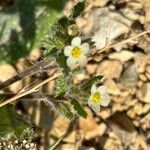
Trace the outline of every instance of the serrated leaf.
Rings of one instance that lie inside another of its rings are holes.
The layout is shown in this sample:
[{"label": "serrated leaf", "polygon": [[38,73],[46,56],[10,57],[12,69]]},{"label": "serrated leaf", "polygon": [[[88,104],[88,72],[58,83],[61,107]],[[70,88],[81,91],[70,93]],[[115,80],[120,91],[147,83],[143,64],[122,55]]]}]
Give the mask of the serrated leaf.
[{"label": "serrated leaf", "polygon": [[85,1],[84,1],[77,3],[74,7],[71,15],[73,18],[77,18],[78,16],[82,14],[85,8]]},{"label": "serrated leaf", "polygon": [[54,93],[55,97],[59,97],[64,95],[66,92],[68,88],[68,81],[64,75],[61,76],[57,79],[56,84],[55,92]]},{"label": "serrated leaf", "polygon": [[46,45],[45,55],[50,57],[52,55],[48,55],[51,54],[51,50],[53,50],[54,48],[59,51],[56,51],[60,53],[61,53],[62,49],[67,45],[70,44],[71,38],[68,34],[68,28],[70,25],[75,23],[75,21],[66,17],[63,17],[59,19],[50,29],[47,33],[47,34],[45,38],[44,40],[43,38],[43,44]]},{"label": "serrated leaf", "polygon": [[79,16],[84,10],[85,6],[85,2],[80,2],[78,3],[74,6],[72,14],[68,17],[63,17],[58,20],[50,29],[47,34],[45,39],[43,41],[44,45],[46,45],[45,55],[50,57],[52,53],[49,51],[53,51],[53,49],[57,50],[60,54],[62,50],[65,46],[70,44],[73,37],[68,34],[68,29],[71,25],[75,24],[75,18]]},{"label": "serrated leaf", "polygon": [[67,59],[68,58],[64,55],[63,50],[60,54],[59,52],[59,55],[56,59],[56,60],[59,65],[63,70],[64,74],[67,75],[70,73],[70,69],[67,65],[66,63]]},{"label": "serrated leaf", "polygon": [[9,136],[16,138],[14,137],[19,138],[26,138],[32,135],[32,131],[33,132],[31,128],[30,129],[30,124],[23,118],[24,117],[18,114],[14,111],[13,106],[9,105],[7,105],[0,108],[0,138],[4,138],[8,136],[11,137]]},{"label": "serrated leaf", "polygon": [[87,116],[87,113],[82,107],[78,101],[74,99],[73,100],[72,98],[71,103],[76,111],[79,115],[80,116],[84,118],[88,117]]},{"label": "serrated leaf", "polygon": [[98,75],[100,76],[96,76],[88,80],[84,83],[81,85],[81,89],[86,91],[90,89],[91,89],[92,85],[97,83],[104,77],[102,76]]}]

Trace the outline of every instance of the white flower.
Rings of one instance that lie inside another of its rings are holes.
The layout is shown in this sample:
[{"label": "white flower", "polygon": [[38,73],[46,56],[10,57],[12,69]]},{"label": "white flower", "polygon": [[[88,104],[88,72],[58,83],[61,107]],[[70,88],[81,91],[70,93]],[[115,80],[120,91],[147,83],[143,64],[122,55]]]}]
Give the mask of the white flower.
[{"label": "white flower", "polygon": [[94,84],[91,89],[91,95],[88,101],[88,105],[96,112],[99,112],[100,110],[100,105],[105,107],[108,106],[108,105],[110,101],[107,91],[107,87],[105,86],[101,86],[97,88],[95,84]]},{"label": "white flower", "polygon": [[65,47],[64,52],[65,56],[69,57],[68,58],[67,61],[67,65],[72,69],[74,68],[76,64],[81,65],[79,66],[84,66],[87,62],[87,56],[88,56],[90,51],[89,49],[89,45],[90,44],[86,43],[81,44],[81,39],[80,37],[76,37],[72,39],[71,45]]}]

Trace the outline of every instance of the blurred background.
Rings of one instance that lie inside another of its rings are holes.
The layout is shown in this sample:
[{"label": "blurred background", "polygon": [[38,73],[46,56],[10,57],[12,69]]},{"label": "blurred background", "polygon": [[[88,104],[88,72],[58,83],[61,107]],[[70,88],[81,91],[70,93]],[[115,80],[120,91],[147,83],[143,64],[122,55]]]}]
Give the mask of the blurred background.
[{"label": "blurred background", "polygon": [[[148,33],[133,39],[133,37],[145,31],[150,29],[150,0],[86,0],[86,8],[84,14],[77,18],[76,22],[81,32],[83,38],[91,38],[95,43],[97,50],[110,45],[114,45],[107,49],[91,60],[86,65],[84,74],[80,74],[73,79],[74,84],[78,84],[82,81],[94,75],[104,75],[103,84],[107,85],[111,101],[110,105],[106,108],[101,108],[101,112],[95,113],[88,107],[85,108],[88,114],[87,119],[77,118],[71,121],[63,116],[54,113],[48,106],[43,103],[35,101],[18,101],[15,107],[19,114],[22,114],[29,119],[35,132],[33,140],[26,146],[28,142],[25,140],[22,147],[17,142],[13,149],[33,149],[47,150],[51,144],[52,144],[65,134],[65,138],[62,139],[57,148],[59,150],[146,150],[150,150],[150,36]],[[55,23],[55,21],[63,15],[69,15],[71,10],[78,0],[0,0],[0,82],[3,82],[36,63],[42,53],[41,48],[41,41],[50,27]],[[8,98],[14,94],[18,93],[23,88],[30,85],[35,85],[47,77],[46,73],[40,73],[15,83],[1,91],[3,98]],[[54,88],[55,82],[54,80],[41,88],[41,91],[45,91],[52,94]],[[4,149],[10,149],[3,141],[0,145]],[[0,130],[3,130],[2,125],[4,124],[0,123]],[[123,43],[122,41],[130,39]]]}]

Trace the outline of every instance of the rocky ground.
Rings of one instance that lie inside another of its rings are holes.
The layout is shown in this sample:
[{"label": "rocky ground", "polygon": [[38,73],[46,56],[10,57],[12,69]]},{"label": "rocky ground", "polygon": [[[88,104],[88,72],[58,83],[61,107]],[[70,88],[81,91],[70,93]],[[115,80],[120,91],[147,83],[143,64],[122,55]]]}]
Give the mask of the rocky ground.
[{"label": "rocky ground", "polygon": [[[101,109],[100,113],[95,114],[87,106],[88,118],[86,119],[80,118],[72,122],[74,123],[73,128],[70,133],[68,130],[72,125],[69,120],[61,116],[55,117],[46,106],[40,103],[33,104],[36,107],[28,107],[32,104],[24,104],[33,118],[35,124],[40,128],[38,131],[39,135],[37,135],[40,147],[44,147],[48,142],[53,143],[57,138],[61,137],[64,133],[68,132],[68,134],[61,143],[58,149],[67,150],[74,150],[78,149],[85,150],[98,150],[102,149],[107,150],[150,150],[150,39],[149,34],[145,34],[134,39],[129,39],[135,36],[150,28],[150,0],[111,0],[113,1],[105,0],[87,0],[87,7],[84,15],[77,19],[77,24],[82,32],[82,36],[87,38],[90,37],[95,41],[97,50],[102,48],[106,45],[108,47],[113,44],[115,45],[108,49],[107,49],[96,57],[92,58],[86,66],[86,74],[81,74],[74,79],[74,83],[79,83],[84,79],[94,75],[104,75],[103,83],[108,87],[111,100],[109,107]],[[30,62],[24,59],[20,59],[15,66],[8,64],[0,66],[0,80],[4,81],[16,74],[18,70],[21,71],[25,69],[31,65]],[[30,83],[31,79],[28,79],[21,82],[18,82],[10,86],[9,90],[15,93],[22,89],[23,86]],[[67,5],[63,13],[68,15],[73,5],[78,0],[70,0]],[[40,56],[39,50],[33,50],[29,57],[32,63]],[[52,93],[54,81],[47,85],[47,90]],[[128,39],[128,42],[121,43],[120,42]]]}]

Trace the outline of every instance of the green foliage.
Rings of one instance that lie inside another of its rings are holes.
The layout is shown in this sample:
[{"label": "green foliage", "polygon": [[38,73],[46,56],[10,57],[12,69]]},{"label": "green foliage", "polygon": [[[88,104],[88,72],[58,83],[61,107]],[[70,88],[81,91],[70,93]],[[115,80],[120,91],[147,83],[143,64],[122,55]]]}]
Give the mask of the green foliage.
[{"label": "green foliage", "polygon": [[9,137],[26,139],[27,138],[31,138],[33,133],[32,129],[30,128],[30,124],[23,118],[24,117],[18,114],[14,111],[13,106],[9,105],[8,105],[6,106],[1,107],[0,112],[0,138],[5,138]]},{"label": "green foliage", "polygon": [[46,46],[45,56],[51,56],[51,52],[55,47],[56,52],[54,53],[60,52],[66,45],[70,44],[72,38],[68,33],[68,27],[76,23],[75,22],[76,17],[78,17],[83,11],[85,6],[85,2],[79,2],[79,4],[78,2],[76,6],[75,4],[72,14],[68,17],[63,17],[58,20],[50,29],[47,33],[47,34],[43,41],[43,45],[44,43],[47,47]]},{"label": "green foliage", "polygon": [[64,95],[66,92],[68,88],[68,79],[65,79],[67,78],[63,75],[61,76],[57,79],[56,86],[54,93],[55,97],[59,97]]},{"label": "green foliage", "polygon": [[[11,61],[11,62],[17,60],[20,56],[24,56],[28,54],[32,48],[40,46],[41,39],[43,39],[42,46],[47,49],[44,52],[45,57],[55,58],[63,72],[63,75],[58,78],[56,84],[54,95],[56,99],[66,98],[66,100],[60,104],[58,102],[58,108],[61,113],[70,119],[72,119],[75,114],[77,114],[85,119],[87,117],[87,113],[82,107],[83,103],[76,100],[77,94],[82,101],[87,98],[87,91],[91,88],[92,84],[97,82],[103,77],[98,76],[91,79],[84,83],[81,87],[79,86],[76,87],[72,85],[67,85],[72,83],[70,81],[72,75],[77,74],[82,71],[82,68],[76,69],[72,72],[66,64],[67,57],[65,56],[63,51],[65,46],[70,45],[71,41],[76,35],[68,35],[68,29],[71,25],[75,25],[75,19],[83,13],[85,6],[85,1],[80,2],[75,5],[73,9],[72,14],[68,17],[62,17],[54,24],[57,15],[61,15],[60,11],[61,11],[66,0],[48,0],[43,1],[41,0],[36,1],[24,0],[17,0],[12,7],[0,14],[1,21],[0,24],[0,51],[1,53],[0,60]],[[21,116],[17,114],[13,111],[12,107],[8,106],[0,109],[1,118],[0,129],[0,137],[10,134],[19,137],[23,135],[24,131],[29,125]],[[92,45],[90,38],[85,41]],[[70,95],[67,97],[68,92]]]},{"label": "green foliage", "polygon": [[[63,48],[67,45],[71,43],[70,42],[71,40],[69,35],[68,34],[68,28],[70,25],[75,23],[74,20],[70,19],[66,17],[63,17],[59,19],[52,27],[48,32],[46,36],[43,41],[43,42],[47,47],[46,46],[46,51],[44,52],[45,56],[51,56],[51,52],[55,47],[55,54],[59,52],[60,53]],[[53,53],[54,55],[54,52]]]},{"label": "green foliage", "polygon": [[81,90],[88,92],[91,88],[93,84],[95,84],[99,82],[99,81],[104,77],[102,76],[98,75],[100,76],[96,76],[92,78],[91,78],[81,85]]},{"label": "green foliage", "polygon": [[56,60],[59,65],[63,70],[62,70],[65,75],[69,75],[70,71],[70,69],[66,64],[67,57],[64,55],[63,50],[60,54],[59,52],[59,55],[56,59]]},{"label": "green foliage", "polygon": [[83,13],[83,12],[85,8],[85,1],[81,1],[83,2],[80,2],[75,5],[71,16],[74,18],[76,18]]},{"label": "green foliage", "polygon": [[78,114],[80,116],[84,118],[88,117],[87,116],[87,113],[82,107],[78,101],[74,99],[73,100],[72,98],[71,103],[73,106],[75,110]]},{"label": "green foliage", "polygon": [[40,46],[40,42],[47,31],[50,27],[56,20],[57,17],[61,15],[63,7],[67,0],[55,0],[37,0],[39,1],[33,0],[35,1],[27,0],[18,0],[14,2],[13,6],[7,9],[0,12],[0,19],[1,17],[0,26],[0,54],[1,52],[0,58],[0,62],[4,61],[6,62],[7,61],[11,62],[16,61],[19,57],[26,56],[33,48],[38,47]]}]

